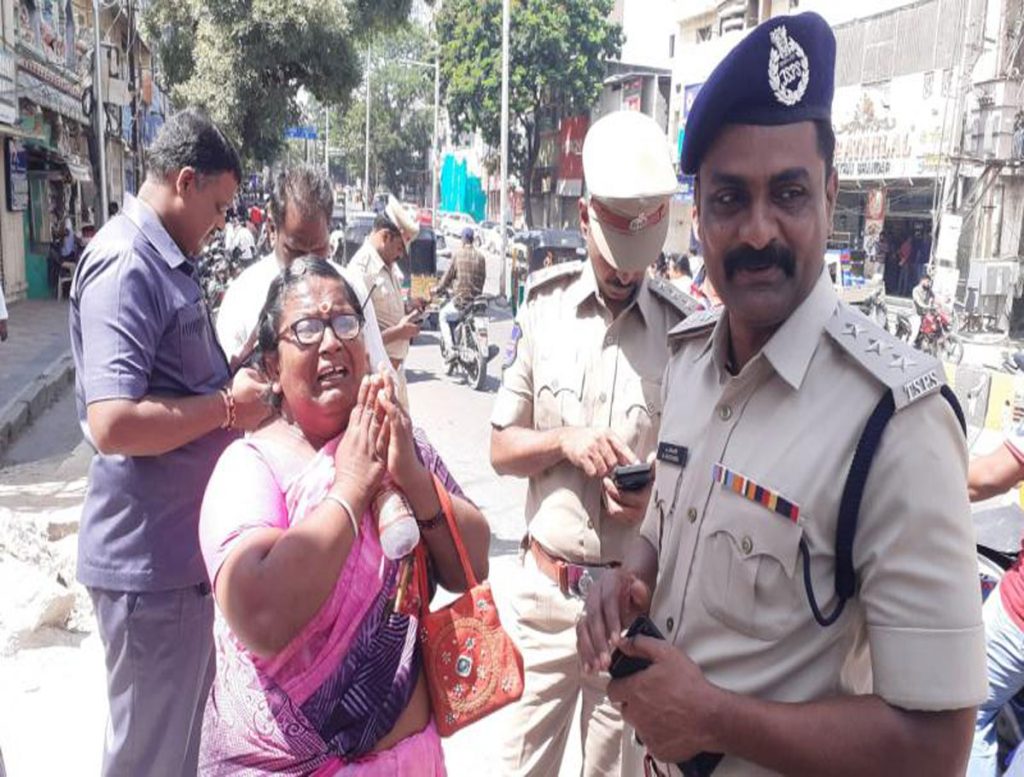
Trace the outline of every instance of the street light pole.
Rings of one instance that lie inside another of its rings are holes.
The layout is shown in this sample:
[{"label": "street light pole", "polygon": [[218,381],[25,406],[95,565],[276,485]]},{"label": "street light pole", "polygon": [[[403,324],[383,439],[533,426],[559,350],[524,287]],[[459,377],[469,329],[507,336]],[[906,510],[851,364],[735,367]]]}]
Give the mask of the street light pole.
[{"label": "street light pole", "polygon": [[501,158],[500,162],[501,174],[500,209],[499,226],[501,237],[501,271],[499,281],[499,295],[505,299],[507,292],[507,248],[508,238],[506,225],[508,216],[508,145],[509,123],[509,45],[510,23],[510,0],[503,0],[502,7],[502,76],[501,99]]},{"label": "street light pole", "polygon": [[434,115],[433,140],[431,160],[432,214],[432,228],[436,230],[438,219],[438,170],[440,163],[439,130],[439,100],[440,92],[439,69],[439,52],[435,56],[434,68],[435,72],[434,87]]},{"label": "street light pole", "polygon": [[371,48],[368,43],[367,52],[366,79],[366,118],[365,141],[364,178],[364,209],[369,209],[370,199],[369,169],[370,163],[370,119],[371,97]]},{"label": "street light pole", "polygon": [[330,153],[329,149],[330,141],[330,111],[329,106],[325,106],[325,150],[324,159],[325,173],[329,181],[330,179]]},{"label": "street light pole", "polygon": [[99,170],[100,202],[100,213],[96,215],[96,225],[101,226],[106,222],[108,211],[108,198],[105,141],[106,125],[102,84],[101,43],[100,27],[101,23],[100,4],[99,0],[93,0],[94,24],[94,104],[93,109],[96,113],[97,121],[97,139]]}]

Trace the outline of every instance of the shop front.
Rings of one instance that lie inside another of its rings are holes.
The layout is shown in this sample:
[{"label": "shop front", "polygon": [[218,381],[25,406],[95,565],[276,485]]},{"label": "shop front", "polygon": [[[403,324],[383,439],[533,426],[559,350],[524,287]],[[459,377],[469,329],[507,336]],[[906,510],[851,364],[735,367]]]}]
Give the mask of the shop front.
[{"label": "shop front", "polygon": [[20,136],[16,152],[8,149],[8,161],[17,158],[21,169],[9,182],[8,193],[19,195],[9,199],[7,209],[21,214],[23,220],[25,272],[28,298],[46,298],[55,294],[60,252],[56,247],[68,228],[80,235],[83,227],[95,223],[94,204],[95,196],[89,151],[89,121],[82,109],[81,96],[75,83],[34,60],[24,58],[19,62],[18,77],[19,114],[17,128]]},{"label": "shop front", "polygon": [[929,263],[932,251],[933,217],[940,191],[944,121],[947,117],[947,98],[941,94],[942,71],[929,71],[895,78],[883,84],[848,86],[837,90],[833,106],[833,122],[837,138],[835,163],[840,183],[830,248],[848,252],[854,263],[863,267],[866,275],[881,274],[887,294],[908,296]]}]

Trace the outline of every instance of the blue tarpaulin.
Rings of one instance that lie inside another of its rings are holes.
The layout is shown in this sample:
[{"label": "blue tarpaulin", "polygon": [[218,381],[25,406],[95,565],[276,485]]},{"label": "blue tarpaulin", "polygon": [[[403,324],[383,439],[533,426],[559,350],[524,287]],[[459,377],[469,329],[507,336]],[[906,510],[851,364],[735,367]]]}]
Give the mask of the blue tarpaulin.
[{"label": "blue tarpaulin", "polygon": [[479,221],[485,218],[487,200],[479,177],[469,174],[466,161],[458,161],[454,155],[449,154],[445,156],[441,171],[441,193],[440,210],[447,212],[456,212],[469,214]]}]

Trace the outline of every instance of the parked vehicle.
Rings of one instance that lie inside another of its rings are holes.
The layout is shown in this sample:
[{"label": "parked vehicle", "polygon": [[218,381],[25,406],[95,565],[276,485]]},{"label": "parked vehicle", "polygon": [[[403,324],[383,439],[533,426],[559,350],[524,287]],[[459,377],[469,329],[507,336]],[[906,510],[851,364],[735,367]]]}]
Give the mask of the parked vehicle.
[{"label": "parked vehicle", "polygon": [[[460,371],[465,375],[467,381],[476,390],[482,390],[486,382],[487,372],[487,364],[498,354],[498,347],[489,343],[489,322],[487,311],[489,296],[479,296],[461,314],[458,322],[454,324],[453,338],[454,358],[450,359],[445,347],[444,339],[439,337],[442,358],[446,361],[448,374],[452,375]],[[443,300],[436,300],[437,308],[443,307]],[[438,325],[446,326],[448,322],[441,321]]]},{"label": "parked vehicle", "polygon": [[531,274],[544,268],[568,261],[576,261],[586,257],[586,243],[578,230],[531,230],[518,233],[510,251],[513,264],[513,284],[518,287],[518,291],[514,290],[513,299],[516,307],[523,302]]},{"label": "parked vehicle", "polygon": [[366,238],[371,232],[376,213],[370,212],[348,212],[344,228],[344,238],[342,245],[341,263],[344,267],[362,245]]}]

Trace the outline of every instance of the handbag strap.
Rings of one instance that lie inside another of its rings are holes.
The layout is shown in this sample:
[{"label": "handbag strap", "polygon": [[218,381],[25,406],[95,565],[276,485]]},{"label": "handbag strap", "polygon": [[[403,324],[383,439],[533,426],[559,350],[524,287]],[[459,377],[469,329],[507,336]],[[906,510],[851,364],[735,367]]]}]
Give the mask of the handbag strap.
[{"label": "handbag strap", "polygon": [[435,490],[446,519],[450,534],[454,544],[469,588],[474,588],[479,584],[475,576],[466,551],[459,528],[454,515],[454,511],[450,495],[436,474],[432,474]]},{"label": "handbag strap", "polygon": [[[478,583],[471,565],[454,515],[454,511],[450,495],[436,475],[432,474],[435,490],[451,536],[454,544],[469,588],[477,587]],[[425,543],[421,540],[415,550],[417,584],[424,612],[429,612],[429,595],[430,590],[427,572],[428,560]]]}]

